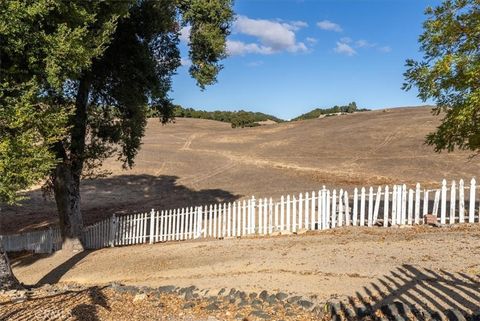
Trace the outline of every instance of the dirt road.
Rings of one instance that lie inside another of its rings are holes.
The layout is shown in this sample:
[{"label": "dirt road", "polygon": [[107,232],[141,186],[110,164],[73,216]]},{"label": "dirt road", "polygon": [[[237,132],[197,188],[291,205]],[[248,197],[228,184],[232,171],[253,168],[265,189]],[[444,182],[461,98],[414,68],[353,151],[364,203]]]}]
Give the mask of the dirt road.
[{"label": "dirt road", "polygon": [[372,229],[348,228],[305,235],[282,236],[271,238],[234,239],[211,241],[207,240],[114,248],[76,254],[59,252],[50,257],[38,258],[24,257],[13,262],[14,271],[20,280],[28,284],[58,282],[78,282],[84,284],[102,284],[116,281],[128,284],[154,286],[166,285],[185,286],[194,285],[201,289],[216,291],[222,288],[234,288],[249,292],[279,291],[313,297],[320,301],[335,298],[346,300],[367,300],[375,305],[398,300],[407,303],[436,308],[455,307],[467,313],[477,310],[480,305],[480,225],[445,228]]}]

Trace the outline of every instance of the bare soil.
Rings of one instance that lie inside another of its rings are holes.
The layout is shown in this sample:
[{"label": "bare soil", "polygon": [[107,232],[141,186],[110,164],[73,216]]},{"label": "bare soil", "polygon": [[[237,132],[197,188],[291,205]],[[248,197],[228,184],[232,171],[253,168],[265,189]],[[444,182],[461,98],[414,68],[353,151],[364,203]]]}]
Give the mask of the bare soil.
[{"label": "bare soil", "polygon": [[[115,214],[149,211],[152,208],[161,209],[208,204],[219,201],[231,201],[254,195],[258,197],[278,197],[283,194],[303,192],[319,188],[323,185],[334,187],[349,187],[396,183],[420,183],[437,187],[441,179],[469,179],[480,171],[480,165],[476,158],[471,159],[469,153],[461,152],[436,154],[431,147],[424,144],[425,135],[435,129],[440,118],[432,115],[429,107],[416,107],[372,111],[313,120],[267,125],[253,128],[231,129],[230,124],[206,120],[178,118],[175,123],[163,126],[155,119],[149,120],[142,148],[136,160],[136,166],[130,170],[123,170],[120,163],[113,159],[105,162],[103,169],[113,173],[107,178],[84,181],[82,185],[82,206],[86,225]],[[0,219],[0,233],[14,232],[43,227],[57,221],[54,201],[43,199],[40,189],[27,193],[30,199],[23,202],[22,206],[2,208]]]},{"label": "bare soil", "polygon": [[90,252],[74,253],[61,251],[49,256],[24,256],[13,260],[13,270],[17,277],[26,284],[36,284],[72,282],[90,285],[97,285],[113,282],[154,287],[162,285],[172,285],[184,287],[194,285],[201,289],[206,289],[213,293],[223,288],[235,288],[247,292],[278,291],[310,297],[320,302],[337,298],[346,302],[358,301],[377,308],[383,304],[398,301],[431,309],[455,308],[465,313],[472,313],[480,308],[480,225],[441,228],[424,227],[408,228],[349,228],[298,235],[276,237],[194,241],[111,248]]}]

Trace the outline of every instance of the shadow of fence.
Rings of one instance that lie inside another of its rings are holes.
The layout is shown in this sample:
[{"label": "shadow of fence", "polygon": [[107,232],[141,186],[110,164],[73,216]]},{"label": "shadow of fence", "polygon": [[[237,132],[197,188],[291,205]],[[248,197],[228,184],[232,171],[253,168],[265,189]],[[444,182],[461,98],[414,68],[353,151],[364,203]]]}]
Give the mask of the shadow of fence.
[{"label": "shadow of fence", "polygon": [[379,279],[371,283],[342,302],[331,304],[331,316],[333,320],[420,320],[424,321],[433,320],[480,320],[480,275],[468,275],[464,273],[451,273],[443,270],[435,271],[428,269],[418,268],[412,265],[405,264]]}]

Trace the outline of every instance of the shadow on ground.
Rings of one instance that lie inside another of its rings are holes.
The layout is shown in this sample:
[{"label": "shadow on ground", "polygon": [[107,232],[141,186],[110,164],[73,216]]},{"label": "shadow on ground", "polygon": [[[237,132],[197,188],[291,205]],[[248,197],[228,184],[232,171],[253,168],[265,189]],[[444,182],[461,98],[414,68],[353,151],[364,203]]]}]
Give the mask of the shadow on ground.
[{"label": "shadow on ground", "polygon": [[446,271],[434,271],[430,269],[418,268],[412,265],[405,264],[358,291],[346,301],[341,302],[333,307],[332,312],[333,317],[354,320],[360,317],[368,318],[377,317],[382,315],[391,320],[446,320],[465,320],[463,316],[470,320],[480,320],[480,275],[472,276],[462,273],[450,273]]},{"label": "shadow on ground", "polygon": [[[84,180],[81,187],[82,195],[82,210],[85,224],[89,225],[115,214],[120,215],[147,212],[154,208],[158,210],[170,209],[205,205],[220,202],[232,202],[242,197],[221,189],[211,189],[195,190],[178,183],[179,177],[164,175],[160,176],[146,175],[120,175],[100,179]],[[46,201],[41,198],[39,190],[35,190],[28,194],[31,198],[23,201],[20,207],[9,206],[2,209],[0,234],[29,230],[46,226],[57,222],[56,208],[53,200]]]},{"label": "shadow on ground", "polygon": [[59,293],[49,293],[47,289],[43,294],[30,297],[23,303],[12,304],[11,302],[0,303],[0,320],[73,320],[96,321],[100,320],[97,310],[101,307],[109,311],[111,310],[107,297],[103,294],[104,287],[93,286],[86,289],[78,290],[70,290]]}]

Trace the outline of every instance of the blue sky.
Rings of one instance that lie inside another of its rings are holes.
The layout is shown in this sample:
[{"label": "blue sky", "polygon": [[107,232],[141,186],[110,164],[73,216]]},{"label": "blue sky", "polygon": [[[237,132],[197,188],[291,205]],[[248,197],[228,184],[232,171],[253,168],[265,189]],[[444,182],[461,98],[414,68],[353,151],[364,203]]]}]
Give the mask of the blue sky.
[{"label": "blue sky", "polygon": [[329,1],[299,0],[237,0],[234,9],[237,17],[228,40],[229,57],[223,61],[224,67],[218,77],[219,82],[202,92],[188,74],[188,56],[187,52],[188,28],[183,30],[181,47],[184,64],[174,78],[171,96],[176,103],[186,107],[209,110],[237,110],[241,109],[264,112],[286,119],[291,118],[317,107],[329,107],[355,101],[361,107],[376,109],[385,107],[418,105],[423,103],[416,97],[416,91],[405,92],[401,90],[405,59],[422,57],[418,49],[418,37],[422,31],[422,23],[425,19],[424,8],[437,5],[441,1],[401,0],[333,0]]}]

